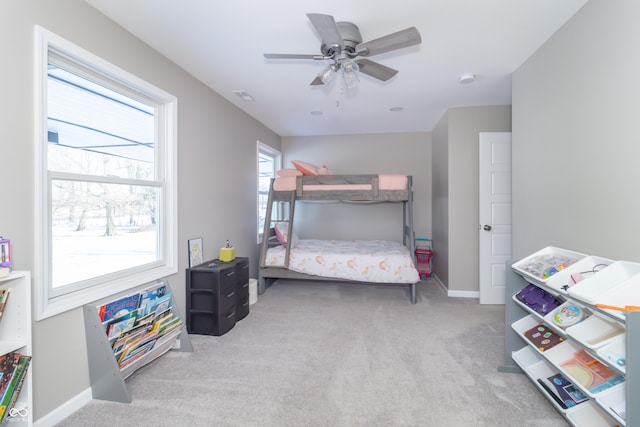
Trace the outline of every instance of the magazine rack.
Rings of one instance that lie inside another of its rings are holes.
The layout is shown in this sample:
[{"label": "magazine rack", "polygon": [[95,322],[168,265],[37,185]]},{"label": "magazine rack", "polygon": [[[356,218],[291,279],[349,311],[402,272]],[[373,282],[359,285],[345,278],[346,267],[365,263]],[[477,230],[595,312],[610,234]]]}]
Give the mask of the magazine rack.
[{"label": "magazine rack", "polygon": [[[172,349],[185,352],[192,352],[193,348],[188,336],[185,323],[180,327],[159,338],[152,350],[139,359],[124,368],[120,368],[110,345],[96,306],[92,304],[88,304],[83,307],[84,311],[85,330],[87,345],[87,353],[89,364],[89,372],[93,398],[124,403],[131,403],[132,399],[125,383],[126,379],[139,369],[148,364]],[[171,298],[171,309],[174,315],[184,319],[181,314]],[[151,289],[157,285],[145,289]],[[170,289],[168,282],[166,286]]]}]

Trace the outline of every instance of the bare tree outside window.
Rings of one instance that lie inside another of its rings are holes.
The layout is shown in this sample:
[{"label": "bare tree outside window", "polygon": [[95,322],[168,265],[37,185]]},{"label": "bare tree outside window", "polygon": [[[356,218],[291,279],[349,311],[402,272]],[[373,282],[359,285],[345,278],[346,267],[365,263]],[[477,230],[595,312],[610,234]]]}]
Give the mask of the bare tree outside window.
[{"label": "bare tree outside window", "polygon": [[159,186],[154,182],[155,117],[154,107],[99,85],[52,63],[49,68],[48,141],[47,160],[48,168],[54,179],[50,180],[51,192],[52,286],[56,288],[156,261],[158,257],[158,233],[156,219]]}]

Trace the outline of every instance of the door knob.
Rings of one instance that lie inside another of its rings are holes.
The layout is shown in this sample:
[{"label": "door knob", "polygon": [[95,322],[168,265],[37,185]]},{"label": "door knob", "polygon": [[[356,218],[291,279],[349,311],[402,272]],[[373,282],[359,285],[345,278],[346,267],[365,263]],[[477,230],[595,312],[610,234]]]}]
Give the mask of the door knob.
[{"label": "door knob", "polygon": [[493,228],[489,225],[484,225],[483,228],[485,231],[491,231],[492,229]]}]

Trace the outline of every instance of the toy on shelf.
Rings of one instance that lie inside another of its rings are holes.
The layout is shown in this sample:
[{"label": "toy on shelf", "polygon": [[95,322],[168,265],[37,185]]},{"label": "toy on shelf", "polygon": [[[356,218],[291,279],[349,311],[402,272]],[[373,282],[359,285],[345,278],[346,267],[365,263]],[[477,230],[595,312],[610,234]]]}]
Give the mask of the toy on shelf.
[{"label": "toy on shelf", "polygon": [[11,261],[10,240],[4,238],[0,236],[0,277],[5,277],[9,275],[11,271],[12,267]]}]

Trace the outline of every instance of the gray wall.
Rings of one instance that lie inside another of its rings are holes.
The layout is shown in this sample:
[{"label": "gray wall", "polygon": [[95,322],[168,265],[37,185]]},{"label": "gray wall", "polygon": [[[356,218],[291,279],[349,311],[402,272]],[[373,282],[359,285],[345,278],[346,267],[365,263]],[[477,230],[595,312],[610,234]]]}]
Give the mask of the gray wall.
[{"label": "gray wall", "polygon": [[446,112],[435,126],[432,132],[432,189],[433,247],[432,267],[434,273],[445,286],[449,283],[449,191],[449,157],[448,150],[449,116]]},{"label": "gray wall", "polygon": [[[0,211],[0,234],[12,239],[12,260],[17,270],[33,270],[34,247],[33,220],[34,216],[33,67],[34,25],[38,24],[143,79],[178,97],[178,116],[179,272],[169,279],[179,307],[184,314],[184,270],[187,265],[187,239],[203,236],[205,258],[217,257],[217,250],[227,238],[236,244],[239,255],[252,257],[251,267],[254,278],[257,267],[256,224],[256,141],[259,140],[280,149],[280,137],[245,114],[163,57],[80,0],[1,0],[0,5],[0,42],[5,60],[0,68],[0,79],[3,83],[3,101],[0,105],[2,137],[0,141],[0,180],[3,184],[3,207]],[[82,309],[77,309],[33,324],[34,420],[38,419],[87,389],[89,384]]]},{"label": "gray wall", "polygon": [[[384,134],[296,137],[282,137],[283,167],[292,168],[290,160],[302,160],[321,166],[325,164],[333,173],[342,174],[392,173],[412,175],[414,191],[414,226],[417,237],[431,237],[431,135],[427,133],[396,133]],[[297,204],[296,209],[296,230],[301,238],[350,239],[380,239],[402,241],[402,205],[385,205],[367,206],[334,204]],[[336,218],[330,222],[325,218]]]},{"label": "gray wall", "polygon": [[439,211],[434,214],[434,229],[438,237],[434,241],[434,272],[447,288],[451,296],[475,296],[479,289],[479,237],[478,230],[479,208],[479,132],[511,132],[511,106],[500,106],[453,108],[448,110],[445,117],[440,120],[434,131],[434,182],[438,187],[433,189],[437,199],[433,206]]},{"label": "gray wall", "polygon": [[561,247],[615,259],[639,261],[640,221],[638,215],[640,211],[640,149],[638,123],[640,87],[640,4],[637,0],[591,0],[561,29],[513,74],[513,255],[519,258],[549,245]]}]

